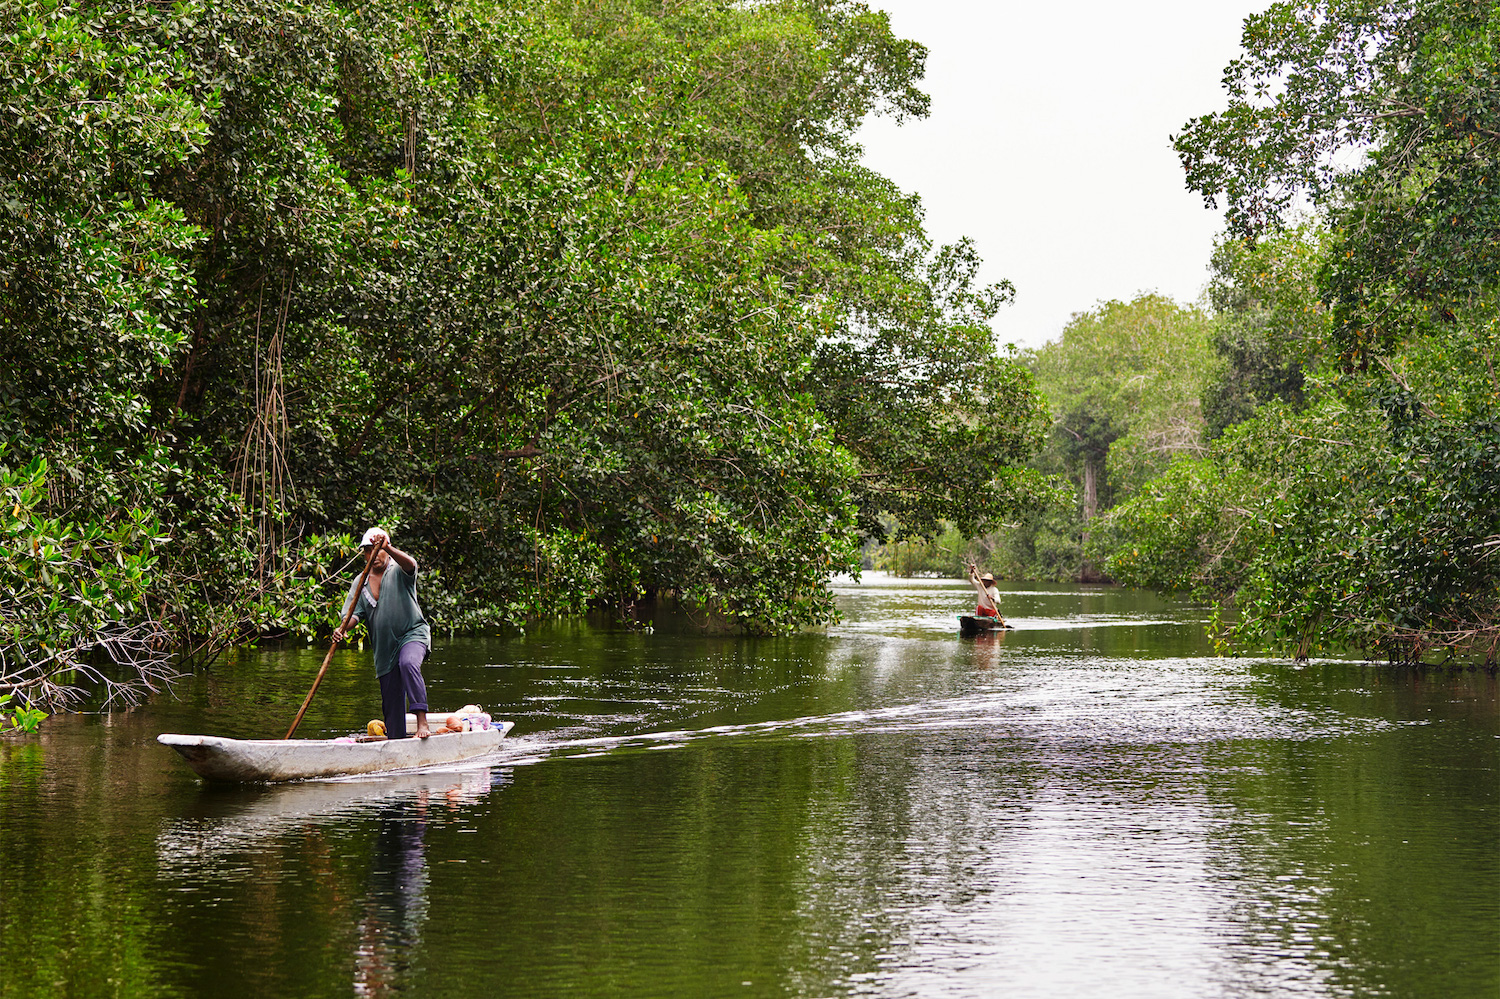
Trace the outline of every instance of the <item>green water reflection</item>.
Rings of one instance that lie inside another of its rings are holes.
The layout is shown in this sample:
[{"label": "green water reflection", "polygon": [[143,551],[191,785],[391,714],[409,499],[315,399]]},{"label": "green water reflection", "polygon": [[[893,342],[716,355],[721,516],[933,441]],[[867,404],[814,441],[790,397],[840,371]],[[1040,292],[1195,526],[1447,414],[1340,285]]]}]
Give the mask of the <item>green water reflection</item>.
[{"label": "green water reflection", "polygon": [[[650,635],[575,623],[524,637],[441,641],[428,666],[434,705],[476,702],[518,724],[502,753],[467,770],[273,788],[204,788],[154,737],[163,730],[266,737],[283,730],[319,666],[321,649],[280,649],[233,656],[162,701],[128,713],[51,720],[38,738],[0,742],[0,996],[435,996],[477,991],[498,996],[1500,996],[1500,694],[1493,675],[1211,658],[1196,611],[1132,592],[1070,587],[1015,588],[1005,602],[1015,633],[959,640],[954,629],[965,591],[951,582],[871,580],[838,588],[849,621],[827,633],[772,640],[704,636],[665,618]],[[307,735],[353,731],[376,713],[376,687],[361,656],[342,653],[302,726]]]}]

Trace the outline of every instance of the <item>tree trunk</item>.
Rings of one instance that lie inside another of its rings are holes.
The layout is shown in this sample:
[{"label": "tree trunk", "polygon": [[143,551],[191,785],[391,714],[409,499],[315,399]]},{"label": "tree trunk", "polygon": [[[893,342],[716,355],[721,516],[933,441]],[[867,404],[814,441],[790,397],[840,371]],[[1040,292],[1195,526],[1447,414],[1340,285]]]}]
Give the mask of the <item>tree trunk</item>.
[{"label": "tree trunk", "polygon": [[1090,458],[1084,462],[1083,501],[1083,518],[1085,526],[1085,537],[1087,537],[1087,525],[1097,514],[1098,481],[1099,463],[1096,459]]},{"label": "tree trunk", "polygon": [[[1089,526],[1097,514],[1098,498],[1098,484],[1101,460],[1091,457],[1085,460],[1083,468],[1083,529],[1081,537],[1081,548],[1086,549],[1090,535]],[[1097,582],[1100,578],[1099,573],[1085,556],[1080,562],[1079,582]]]}]

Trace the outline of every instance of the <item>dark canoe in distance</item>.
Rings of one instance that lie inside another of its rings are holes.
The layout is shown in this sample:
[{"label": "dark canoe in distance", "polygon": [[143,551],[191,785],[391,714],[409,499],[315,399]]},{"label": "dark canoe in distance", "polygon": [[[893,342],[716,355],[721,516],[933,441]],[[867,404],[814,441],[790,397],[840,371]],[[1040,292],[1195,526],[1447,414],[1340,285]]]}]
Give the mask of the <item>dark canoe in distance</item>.
[{"label": "dark canoe in distance", "polygon": [[959,623],[959,630],[961,635],[976,635],[993,631],[1013,630],[1013,627],[998,619],[977,617],[968,615],[961,615],[958,617]]}]

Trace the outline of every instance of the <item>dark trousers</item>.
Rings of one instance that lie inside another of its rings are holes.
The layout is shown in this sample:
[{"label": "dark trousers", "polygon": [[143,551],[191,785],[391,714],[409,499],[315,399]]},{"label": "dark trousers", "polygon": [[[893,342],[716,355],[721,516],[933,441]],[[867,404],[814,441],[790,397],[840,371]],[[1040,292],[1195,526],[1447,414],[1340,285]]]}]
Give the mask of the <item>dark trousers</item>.
[{"label": "dark trousers", "polygon": [[382,697],[382,709],[387,738],[407,738],[405,717],[409,707],[412,712],[429,710],[421,668],[429,649],[422,642],[412,641],[403,645],[400,650],[396,667],[378,678]]}]

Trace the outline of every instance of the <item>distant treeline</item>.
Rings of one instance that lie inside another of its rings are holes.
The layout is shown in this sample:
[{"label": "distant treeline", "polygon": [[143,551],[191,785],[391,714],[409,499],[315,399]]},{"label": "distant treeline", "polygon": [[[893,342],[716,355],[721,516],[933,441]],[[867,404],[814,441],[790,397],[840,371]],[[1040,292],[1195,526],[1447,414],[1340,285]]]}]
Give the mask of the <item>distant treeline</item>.
[{"label": "distant treeline", "polygon": [[923,116],[923,47],[892,36],[886,16],[850,0],[362,3],[19,2],[4,11],[0,131],[0,490],[0,687],[58,701],[108,659],[146,669],[169,646],[209,656],[228,641],[327,632],[355,532],[378,522],[424,564],[423,603],[441,631],[511,624],[670,590],[756,630],[778,632],[830,619],[829,574],[856,568],[864,539],[883,536],[882,513],[920,533],[948,520],[977,535],[1026,507],[1041,477],[1023,464],[1046,437],[1046,417],[1026,366],[996,352],[988,321],[1012,289],[978,285],[972,246],[932,247],[916,199],[862,166],[852,135],[869,115]]}]

